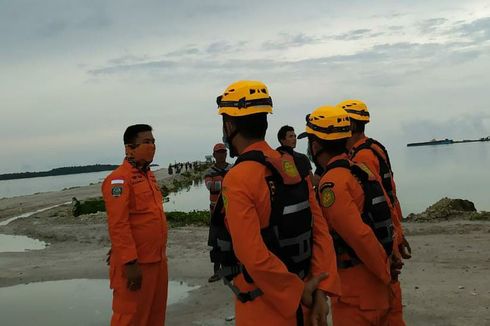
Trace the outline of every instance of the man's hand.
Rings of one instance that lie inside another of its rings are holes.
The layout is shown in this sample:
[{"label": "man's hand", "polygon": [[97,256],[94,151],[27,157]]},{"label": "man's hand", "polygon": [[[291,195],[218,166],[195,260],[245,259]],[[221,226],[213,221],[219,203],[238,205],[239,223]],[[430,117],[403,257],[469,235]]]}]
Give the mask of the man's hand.
[{"label": "man's hand", "polygon": [[410,259],[411,257],[411,248],[408,242],[404,236],[402,237],[402,241],[398,246],[400,254],[403,259]]},{"label": "man's hand", "polygon": [[311,314],[310,322],[311,326],[327,326],[327,317],[329,313],[329,308],[327,298],[325,293],[321,289],[317,289],[314,294],[314,298],[313,307]]},{"label": "man's hand", "polygon": [[398,277],[401,273],[401,270],[404,264],[403,263],[401,259],[392,254],[389,259],[390,259],[390,272],[392,281],[396,282],[397,280],[398,282]]},{"label": "man's hand", "polygon": [[328,273],[321,273],[320,275],[314,276],[306,282],[304,288],[301,300],[302,304],[309,308],[311,308],[313,304],[313,294],[316,289],[317,289],[318,285],[320,282],[328,277]]},{"label": "man's hand", "polygon": [[131,291],[136,291],[140,289],[141,288],[142,280],[142,275],[141,271],[137,262],[133,263],[124,265],[124,269],[125,275],[127,279],[127,288]]}]

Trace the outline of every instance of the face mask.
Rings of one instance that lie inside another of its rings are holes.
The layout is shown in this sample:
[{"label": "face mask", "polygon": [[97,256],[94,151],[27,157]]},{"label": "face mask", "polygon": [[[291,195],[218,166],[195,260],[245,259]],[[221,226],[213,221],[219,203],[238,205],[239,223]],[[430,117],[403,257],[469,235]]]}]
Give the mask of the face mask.
[{"label": "face mask", "polygon": [[140,144],[133,149],[132,148],[131,158],[136,162],[143,162],[143,165],[148,166],[153,160],[155,152],[155,144]]},{"label": "face mask", "polygon": [[234,158],[234,157],[238,156],[238,153],[237,152],[234,148],[232,144],[232,139],[236,136],[237,132],[236,131],[231,134],[233,135],[227,136],[226,133],[224,125],[223,128],[223,132],[222,141],[226,148],[228,149],[230,153],[230,157]]},{"label": "face mask", "polygon": [[317,169],[321,168],[320,164],[317,162],[317,158],[320,153],[319,151],[315,156],[313,153],[311,143],[312,142],[308,142],[307,155],[310,161],[312,161]]},{"label": "face mask", "polygon": [[306,154],[309,160],[313,162],[313,158],[311,152],[310,145],[309,142],[307,148],[307,152]]}]

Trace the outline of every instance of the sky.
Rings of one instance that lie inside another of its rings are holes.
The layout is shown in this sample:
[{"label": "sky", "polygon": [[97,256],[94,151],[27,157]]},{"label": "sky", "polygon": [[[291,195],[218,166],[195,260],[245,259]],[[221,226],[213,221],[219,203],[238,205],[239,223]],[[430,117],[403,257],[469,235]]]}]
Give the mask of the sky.
[{"label": "sky", "polygon": [[477,138],[490,135],[490,3],[486,1],[288,1],[154,1],[94,0],[90,1],[52,0],[40,1],[0,0],[0,146],[1,150],[0,173],[47,170],[55,167],[101,163],[119,164],[123,157],[122,134],[128,125],[136,123],[152,124],[157,144],[156,162],[165,165],[169,162],[202,159],[221,138],[221,118],[217,115],[216,98],[232,82],[244,79],[261,80],[267,84],[274,103],[274,113],[269,116],[268,141],[277,147],[276,132],[282,124],[292,125],[299,134],[304,128],[305,115],[321,105],[332,105],[349,98],[361,99],[368,105],[372,120],[366,131],[389,146],[405,146],[406,142],[423,141],[435,138]]}]

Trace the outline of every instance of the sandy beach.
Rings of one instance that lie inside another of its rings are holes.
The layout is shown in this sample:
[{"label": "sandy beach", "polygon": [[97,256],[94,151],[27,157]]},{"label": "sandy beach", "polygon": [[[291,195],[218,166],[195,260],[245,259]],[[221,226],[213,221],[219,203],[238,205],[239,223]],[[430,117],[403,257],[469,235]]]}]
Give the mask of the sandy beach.
[{"label": "sandy beach", "polygon": [[[406,262],[401,276],[407,325],[490,325],[490,222],[452,219],[447,221],[429,222],[424,223],[408,222],[404,226],[413,250],[413,258]],[[0,233],[22,235],[45,241],[50,244],[46,249],[24,252],[0,253],[0,288],[18,284],[43,281],[86,278],[91,279],[107,278],[108,268],[104,261],[109,244],[104,212],[72,218],[70,205],[63,205],[22,219],[18,219],[0,228]],[[209,284],[207,280],[212,269],[208,259],[207,228],[189,226],[169,229],[168,254],[169,275],[171,280],[183,281],[191,285],[199,285],[199,289],[192,291],[187,299],[168,308],[167,325],[232,325],[234,322],[226,322],[223,318],[233,314],[232,294],[221,282]],[[0,222],[17,215],[69,201],[74,196],[80,199],[99,196],[100,185],[93,185],[63,191],[0,199]],[[157,177],[162,183],[169,178],[164,169],[157,173]]]}]

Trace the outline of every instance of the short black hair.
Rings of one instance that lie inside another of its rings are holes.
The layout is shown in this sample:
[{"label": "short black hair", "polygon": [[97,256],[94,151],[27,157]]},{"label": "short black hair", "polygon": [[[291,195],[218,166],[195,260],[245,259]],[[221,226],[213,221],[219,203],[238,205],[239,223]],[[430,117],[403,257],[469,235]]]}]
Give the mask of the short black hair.
[{"label": "short black hair", "polygon": [[224,114],[223,117],[223,121],[230,121],[234,124],[237,129],[237,132],[247,139],[258,139],[263,140],[265,137],[266,131],[268,127],[267,117],[267,113],[258,113],[256,114],[248,115],[246,116],[234,117]]},{"label": "short black hair", "polygon": [[283,125],[279,130],[277,136],[279,142],[282,146],[282,139],[283,141],[286,137],[287,132],[294,132],[294,128],[288,125]]},{"label": "short black hair", "polygon": [[351,131],[354,133],[360,133],[365,131],[365,127],[366,123],[365,121],[355,120],[356,119],[351,119]]},{"label": "short black hair", "polygon": [[133,144],[135,140],[140,132],[152,131],[152,127],[150,125],[144,124],[136,124],[128,127],[124,133],[123,138],[124,144]]},{"label": "short black hair", "polygon": [[325,151],[327,153],[332,156],[334,156],[339,155],[343,153],[347,153],[347,146],[346,146],[348,137],[346,138],[335,140],[327,140],[321,139],[313,135],[309,135],[309,140],[316,140]]}]

